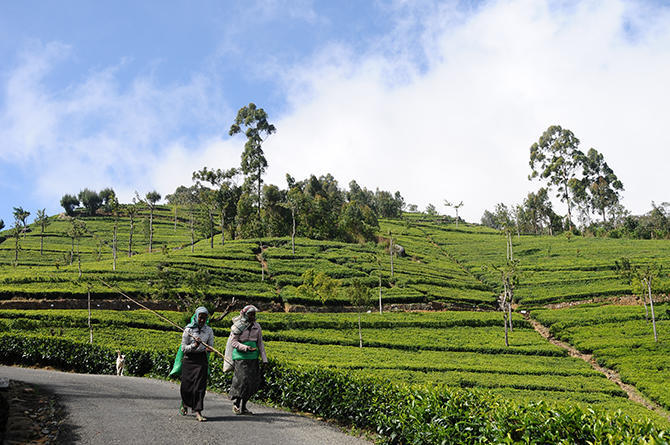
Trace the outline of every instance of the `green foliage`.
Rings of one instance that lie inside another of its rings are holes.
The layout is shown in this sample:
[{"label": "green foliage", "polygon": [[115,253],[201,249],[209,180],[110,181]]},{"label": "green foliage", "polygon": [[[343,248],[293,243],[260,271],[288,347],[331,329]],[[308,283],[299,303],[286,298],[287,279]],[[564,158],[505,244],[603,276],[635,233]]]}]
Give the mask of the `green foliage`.
[{"label": "green foliage", "polygon": [[302,278],[303,282],[297,289],[297,293],[299,296],[307,299],[320,300],[322,304],[334,299],[338,296],[340,289],[340,283],[338,280],[331,278],[322,272],[317,272],[313,269],[309,269],[303,273]]},{"label": "green foliage", "polygon": [[97,192],[85,188],[79,192],[78,198],[79,200],[86,210],[87,214],[90,216],[94,216],[102,204],[103,200]]}]

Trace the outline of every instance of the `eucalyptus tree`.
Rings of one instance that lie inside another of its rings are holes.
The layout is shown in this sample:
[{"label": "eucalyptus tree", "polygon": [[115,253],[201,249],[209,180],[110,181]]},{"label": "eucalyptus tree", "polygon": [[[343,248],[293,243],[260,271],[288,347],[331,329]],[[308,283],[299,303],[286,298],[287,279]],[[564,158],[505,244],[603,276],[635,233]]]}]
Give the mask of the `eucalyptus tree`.
[{"label": "eucalyptus tree", "polygon": [[297,185],[295,179],[291,175],[287,173],[286,175],[286,179],[288,186],[288,190],[286,200],[286,206],[290,209],[291,213],[292,221],[291,241],[292,251],[292,255],[295,256],[295,246],[296,224],[296,213],[302,196],[302,192]]},{"label": "eucalyptus tree", "polygon": [[14,250],[15,254],[14,261],[15,268],[18,264],[18,256],[21,249],[20,242],[20,236],[22,232],[22,225],[20,220],[15,215],[15,219],[11,234],[14,239]]},{"label": "eucalyptus tree", "polygon": [[37,210],[37,217],[35,221],[39,226],[41,230],[40,235],[40,255],[43,256],[44,233],[48,225],[51,225],[45,209]]},{"label": "eucalyptus tree", "polygon": [[135,220],[139,212],[138,204],[134,197],[132,203],[128,204],[123,207],[123,212],[128,216],[129,220],[129,239],[128,256],[132,258],[133,252],[132,248],[133,246],[133,237],[135,224]]},{"label": "eucalyptus tree", "polygon": [[514,219],[508,207],[503,203],[498,203],[495,207],[494,217],[498,228],[506,238],[506,257],[507,261],[513,261],[513,248],[512,235],[515,225]]},{"label": "eucalyptus tree", "polygon": [[458,228],[459,218],[459,212],[458,214],[459,208],[460,208],[464,205],[463,201],[460,201],[457,205],[454,201],[453,203],[445,199],[444,204],[447,207],[452,207],[455,209],[456,215],[456,225]]},{"label": "eucalyptus tree", "polygon": [[156,203],[161,200],[161,196],[156,190],[148,192],[143,200],[140,200],[148,206],[150,214],[149,217],[149,252],[152,253],[153,237],[153,221],[154,211],[156,207]]},{"label": "eucalyptus tree", "polygon": [[534,230],[536,234],[542,231],[545,226],[547,227],[550,235],[553,235],[554,222],[557,218],[548,195],[548,190],[545,188],[540,188],[536,193],[530,192],[524,200],[523,205],[526,213],[529,217]]},{"label": "eucalyptus tree", "polygon": [[237,200],[239,197],[238,188],[233,180],[239,173],[237,169],[233,168],[226,170],[216,169],[218,170],[209,170],[206,166],[199,171],[193,172],[192,177],[193,181],[197,181],[196,186],[201,180],[208,183],[216,189],[213,195],[213,204],[218,208],[220,216],[221,245],[225,245],[225,227],[231,216],[234,218]]},{"label": "eucalyptus tree", "polygon": [[435,207],[432,203],[430,203],[426,206],[425,213],[431,216],[436,216],[438,213]]},{"label": "eucalyptus tree", "polygon": [[81,203],[86,209],[88,216],[94,216],[102,204],[103,200],[98,193],[87,188],[85,188],[79,192],[78,198]]},{"label": "eucalyptus tree", "polygon": [[102,201],[102,207],[106,212],[111,213],[113,209],[113,203],[116,198],[116,192],[111,188],[105,188],[99,192],[99,196]]},{"label": "eucalyptus tree", "polygon": [[5,225],[4,221],[1,218],[0,220],[0,231],[4,229]]},{"label": "eucalyptus tree", "polygon": [[652,291],[653,285],[656,280],[663,276],[663,268],[661,264],[652,263],[641,266],[632,264],[628,258],[623,257],[615,262],[614,268],[620,276],[626,280],[632,287],[633,292],[640,289],[645,310],[645,318],[648,323],[649,317],[649,311],[647,308],[646,300],[648,296],[651,313],[654,341],[658,341]]},{"label": "eucalyptus tree", "polygon": [[229,130],[229,135],[231,136],[242,132],[244,126],[244,132],[247,139],[241,159],[241,169],[246,178],[246,185],[251,190],[255,188],[257,196],[257,212],[259,224],[261,220],[261,205],[262,177],[268,165],[262,149],[262,143],[272,134],[276,131],[275,126],[268,121],[268,116],[263,108],[259,108],[253,103],[249,103],[249,105],[241,108]]},{"label": "eucalyptus tree", "polygon": [[74,216],[74,210],[80,203],[79,199],[75,196],[68,194],[66,194],[61,197],[60,204],[65,211],[66,215],[70,216]]},{"label": "eucalyptus tree", "polygon": [[70,218],[71,225],[68,233],[74,245],[76,241],[76,246],[77,252],[79,277],[77,278],[81,279],[82,273],[81,264],[80,245],[80,241],[82,237],[86,234],[87,230],[86,226],[84,222],[76,218]]},{"label": "eucalyptus tree", "polygon": [[349,292],[350,302],[357,310],[358,315],[359,347],[363,347],[362,339],[361,318],[361,311],[365,309],[371,302],[371,297],[370,290],[363,281],[358,278],[352,279]]},{"label": "eucalyptus tree", "polygon": [[25,234],[27,230],[27,219],[30,215],[30,212],[25,210],[21,207],[13,207],[13,213],[16,222],[20,223],[23,236],[25,239]]},{"label": "eucalyptus tree", "polygon": [[494,266],[493,268],[500,273],[502,289],[499,299],[499,306],[503,314],[504,328],[504,333],[505,345],[509,347],[509,339],[508,330],[513,332],[512,317],[512,313],[511,309],[514,298],[514,290],[518,281],[518,260],[512,260],[508,258],[503,266]]},{"label": "eucalyptus tree", "polygon": [[619,203],[620,197],[620,192],[624,190],[623,184],[604,160],[604,156],[592,147],[582,159],[584,177],[579,183],[578,189],[581,195],[581,199],[585,201],[589,209],[600,211],[604,224],[607,224],[607,210],[614,207]]},{"label": "eucalyptus tree", "polygon": [[541,136],[538,141],[530,147],[530,159],[529,164],[531,168],[530,180],[537,177],[547,181],[549,187],[554,186],[558,188],[557,197],[567,204],[567,213],[568,226],[572,231],[572,211],[574,190],[578,185],[579,181],[575,178],[582,166],[584,155],[579,149],[579,141],[572,132],[557,125],[552,125]]},{"label": "eucalyptus tree", "polygon": [[113,194],[107,198],[106,206],[111,213],[114,221],[113,228],[112,250],[113,256],[113,270],[116,271],[117,255],[117,248],[118,240],[117,235],[119,218],[121,209],[117,197]]}]

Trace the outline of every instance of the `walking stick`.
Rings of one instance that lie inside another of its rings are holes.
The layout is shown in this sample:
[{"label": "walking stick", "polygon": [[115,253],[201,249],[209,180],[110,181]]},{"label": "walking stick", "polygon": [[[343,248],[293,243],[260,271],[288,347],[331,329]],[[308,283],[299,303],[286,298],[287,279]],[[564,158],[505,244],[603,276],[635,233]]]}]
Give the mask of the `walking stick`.
[{"label": "walking stick", "polygon": [[[140,303],[124,293],[118,286],[113,286],[107,283],[101,279],[96,277],[102,284],[118,293],[132,302],[154,314],[171,325],[178,329],[179,331],[184,332],[185,328],[181,328],[180,326],[153,310]],[[225,359],[225,355],[213,347],[208,345],[205,345],[206,348],[216,353],[221,357]],[[202,344],[202,340],[198,337],[190,333],[187,334],[198,342]],[[226,310],[229,311],[231,304]]]}]

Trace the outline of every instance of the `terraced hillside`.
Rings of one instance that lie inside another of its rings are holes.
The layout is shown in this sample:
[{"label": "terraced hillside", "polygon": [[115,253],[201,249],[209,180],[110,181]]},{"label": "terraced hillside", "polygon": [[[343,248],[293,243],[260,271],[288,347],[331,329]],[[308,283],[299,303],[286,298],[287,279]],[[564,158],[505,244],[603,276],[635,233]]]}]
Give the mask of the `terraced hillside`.
[{"label": "terraced hillside", "polygon": [[[653,418],[661,425],[670,425],[667,420],[628,400],[622,390],[581,360],[569,357],[563,350],[547,342],[521,317],[514,317],[515,330],[510,336],[510,347],[505,347],[496,313],[449,311],[433,313],[364,314],[362,322],[363,349],[358,347],[357,314],[303,314],[261,313],[258,320],[263,326],[269,357],[293,367],[340,370],[352,377],[368,378],[420,388],[479,388],[503,399],[522,404],[539,400],[558,406],[589,406],[611,413],[619,409],[637,419]],[[182,335],[147,311],[94,311],[92,320],[93,342],[111,355],[117,348],[127,353],[129,373],[166,372]],[[90,341],[86,310],[6,311],[0,312],[0,336],[59,339],[84,346]],[[217,339],[216,346],[222,348],[229,331],[229,316],[225,321],[212,323]],[[184,315],[176,312],[161,312],[176,323],[184,323]],[[51,348],[46,348],[34,360],[48,360]],[[111,357],[104,370],[114,372]],[[67,369],[73,364],[55,363]]]},{"label": "terraced hillside", "polygon": [[[153,253],[148,252],[146,210],[136,218],[133,237],[133,255],[129,256],[130,221],[126,217],[118,220],[118,260],[114,271],[111,246],[114,221],[109,215],[83,218],[87,231],[79,241],[82,275],[80,281],[77,248],[68,233],[71,224],[67,218],[53,217],[44,234],[44,249],[40,255],[41,230],[35,224],[19,241],[18,261],[15,265],[15,240],[10,237],[0,243],[0,298],[81,298],[91,289],[93,298],[116,298],[97,278],[114,282],[130,293],[147,299],[200,292],[223,298],[234,296],[257,301],[312,305],[346,305],[349,301],[347,289],[353,278],[363,280],[377,297],[380,274],[382,283],[382,299],[385,304],[439,301],[461,307],[494,309],[500,286],[498,276],[489,266],[502,264],[505,257],[505,240],[497,231],[478,226],[445,224],[440,219],[407,213],[402,220],[381,220],[378,243],[356,244],[298,238],[294,256],[289,237],[273,238],[258,240],[226,240],[222,246],[220,234],[208,239],[196,239],[191,247],[192,233],[185,211],[179,212],[176,221],[172,209],[160,206],[155,215]],[[516,301],[525,307],[631,293],[631,286],[620,279],[613,270],[614,262],[624,256],[641,265],[654,261],[670,268],[670,243],[666,240],[630,240],[522,235],[514,238],[514,257],[520,261],[521,276],[516,292]],[[294,291],[302,282],[302,274],[310,268],[339,280],[343,291],[326,302]],[[406,255],[393,257],[393,276],[388,246],[390,239],[404,248]],[[656,292],[668,292],[670,281],[666,277],[656,282]],[[206,271],[208,279],[195,290],[198,272]]]}]

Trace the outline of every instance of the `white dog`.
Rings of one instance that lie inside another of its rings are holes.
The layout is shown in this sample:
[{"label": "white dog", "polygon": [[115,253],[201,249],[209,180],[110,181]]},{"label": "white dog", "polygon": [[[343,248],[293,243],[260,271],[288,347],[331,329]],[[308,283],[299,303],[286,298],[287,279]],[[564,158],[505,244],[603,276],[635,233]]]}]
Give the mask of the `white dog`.
[{"label": "white dog", "polygon": [[122,355],[117,349],[116,370],[117,376],[122,376],[123,374],[124,369],[125,365],[125,354]]}]

